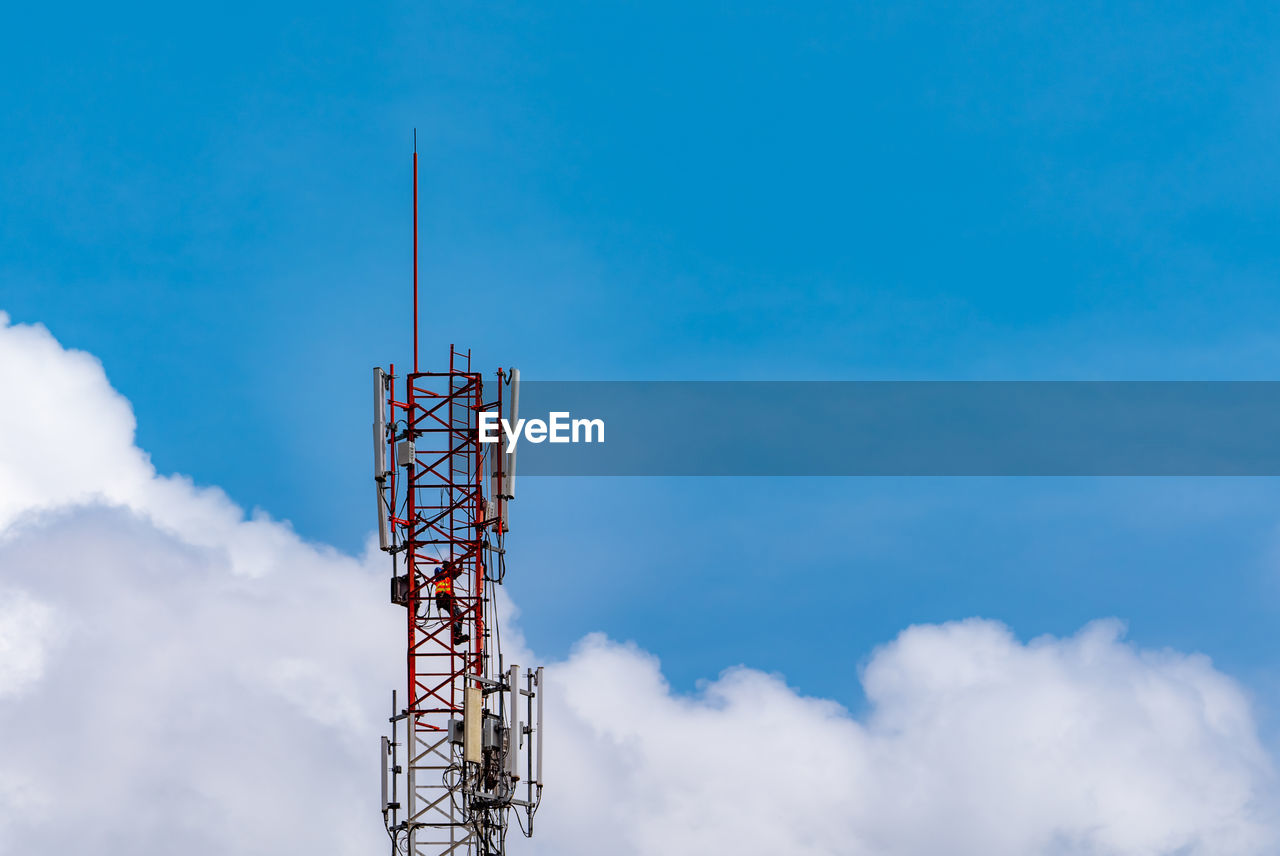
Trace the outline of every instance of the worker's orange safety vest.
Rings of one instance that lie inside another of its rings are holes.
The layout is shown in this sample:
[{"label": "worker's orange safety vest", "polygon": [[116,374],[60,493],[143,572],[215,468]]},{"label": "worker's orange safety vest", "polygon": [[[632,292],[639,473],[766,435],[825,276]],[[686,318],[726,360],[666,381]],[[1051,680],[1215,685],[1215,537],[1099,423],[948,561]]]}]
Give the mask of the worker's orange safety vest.
[{"label": "worker's orange safety vest", "polygon": [[451,595],[453,591],[453,581],[446,573],[437,578],[434,583],[435,589],[435,593],[438,595],[446,594]]}]

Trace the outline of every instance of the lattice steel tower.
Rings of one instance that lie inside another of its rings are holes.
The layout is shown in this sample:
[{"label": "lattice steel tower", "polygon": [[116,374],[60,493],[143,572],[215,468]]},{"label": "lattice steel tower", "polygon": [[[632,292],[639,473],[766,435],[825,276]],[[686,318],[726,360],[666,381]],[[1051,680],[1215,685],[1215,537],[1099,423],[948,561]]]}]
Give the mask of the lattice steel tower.
[{"label": "lattice steel tower", "polygon": [[515,456],[498,443],[480,442],[479,413],[491,411],[515,424],[519,398],[519,370],[497,370],[494,394],[486,397],[481,374],[472,370],[470,353],[451,346],[447,372],[418,370],[417,152],[413,164],[413,371],[398,379],[394,366],[374,369],[374,449],[380,547],[392,556],[391,601],[407,610],[407,694],[402,708],[394,691],[391,736],[382,738],[382,812],[394,853],[415,856],[503,854],[512,809],[522,830],[530,836],[542,791],[542,667],[524,670],[503,661],[493,590],[504,581],[508,504],[514,497]]}]

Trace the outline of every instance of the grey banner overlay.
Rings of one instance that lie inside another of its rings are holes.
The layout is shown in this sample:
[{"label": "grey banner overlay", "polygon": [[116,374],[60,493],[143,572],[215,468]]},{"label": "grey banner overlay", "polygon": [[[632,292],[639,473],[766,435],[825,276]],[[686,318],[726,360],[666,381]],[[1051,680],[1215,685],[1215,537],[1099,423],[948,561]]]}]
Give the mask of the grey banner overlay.
[{"label": "grey banner overlay", "polygon": [[518,477],[544,475],[606,476],[703,475],[856,475],[1035,476],[1280,475],[1280,382],[574,382],[526,381],[521,388],[520,418],[546,419],[551,411],[568,411],[574,419],[604,419],[605,443],[534,444],[522,437],[518,445]]}]

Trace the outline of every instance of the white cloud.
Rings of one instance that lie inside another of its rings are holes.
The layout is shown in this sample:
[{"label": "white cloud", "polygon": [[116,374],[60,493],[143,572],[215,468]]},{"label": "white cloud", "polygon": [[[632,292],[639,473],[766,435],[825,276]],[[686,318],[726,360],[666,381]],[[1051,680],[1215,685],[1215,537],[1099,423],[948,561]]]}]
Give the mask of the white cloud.
[{"label": "white cloud", "polygon": [[53,612],[49,607],[22,591],[0,589],[0,698],[19,694],[43,676],[47,648],[55,638],[56,630]]},{"label": "white cloud", "polygon": [[146,456],[133,445],[135,422],[129,403],[109,386],[100,362],[84,352],[64,350],[42,326],[10,325],[7,315],[0,315],[0,526],[29,510],[89,500],[96,497],[126,504],[139,495],[154,475]]},{"label": "white cloud", "polygon": [[[68,840],[83,854],[366,854],[386,845],[377,814],[376,746],[400,672],[400,613],[385,602],[384,564],[374,556],[353,558],[305,541],[269,518],[248,519],[221,493],[157,474],[133,442],[133,415],[91,356],[63,350],[43,328],[11,326],[0,321],[0,853],[46,852],[52,840]],[[1019,642],[997,623],[974,620],[909,629],[872,656],[861,674],[869,712],[857,719],[831,701],[800,696],[776,676],[732,668],[691,698],[670,692],[652,656],[594,635],[549,672],[548,792],[534,842],[512,841],[512,853],[733,854],[1126,854],[1271,854],[1277,845],[1275,780],[1243,690],[1201,656],[1135,650],[1112,622],[1094,623],[1072,638]],[[831,663],[832,682],[848,685],[859,677],[850,664]]]},{"label": "white cloud", "polygon": [[1023,645],[997,623],[972,620],[910,629],[874,655],[862,676],[871,714],[860,723],[829,701],[801,697],[772,676],[746,669],[729,670],[696,700],[671,695],[653,658],[600,637],[588,638],[554,675],[551,742],[559,756],[552,782],[573,790],[573,802],[549,802],[544,822],[583,833],[578,842],[557,841],[544,852],[592,853],[592,842],[609,841],[610,853],[983,854],[1234,854],[1275,852],[1271,763],[1256,738],[1247,702],[1238,687],[1201,657],[1137,651],[1121,642],[1116,622],[1097,622],[1070,639],[1045,638]]}]

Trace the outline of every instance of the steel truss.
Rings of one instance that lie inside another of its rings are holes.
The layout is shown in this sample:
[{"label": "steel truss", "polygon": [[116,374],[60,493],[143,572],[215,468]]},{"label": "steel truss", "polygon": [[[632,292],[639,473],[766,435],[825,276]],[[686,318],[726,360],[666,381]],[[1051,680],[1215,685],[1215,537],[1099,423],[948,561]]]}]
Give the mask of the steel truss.
[{"label": "steel truss", "polygon": [[[456,789],[461,766],[449,733],[450,720],[462,721],[463,692],[468,676],[484,678],[488,670],[489,631],[485,618],[485,585],[486,511],[484,453],[477,431],[478,413],[485,408],[482,377],[470,369],[470,354],[451,347],[448,372],[414,372],[406,376],[403,399],[396,398],[396,380],[393,375],[387,388],[392,422],[392,459],[400,464],[391,472],[390,499],[396,552],[406,583],[405,603],[407,616],[407,705],[397,715],[407,748],[405,810],[398,843],[402,852],[415,856],[472,852],[472,831],[463,818]],[[453,583],[454,611],[470,639],[460,645],[453,644],[454,617],[436,607],[433,578],[447,559],[463,570]]]}]

